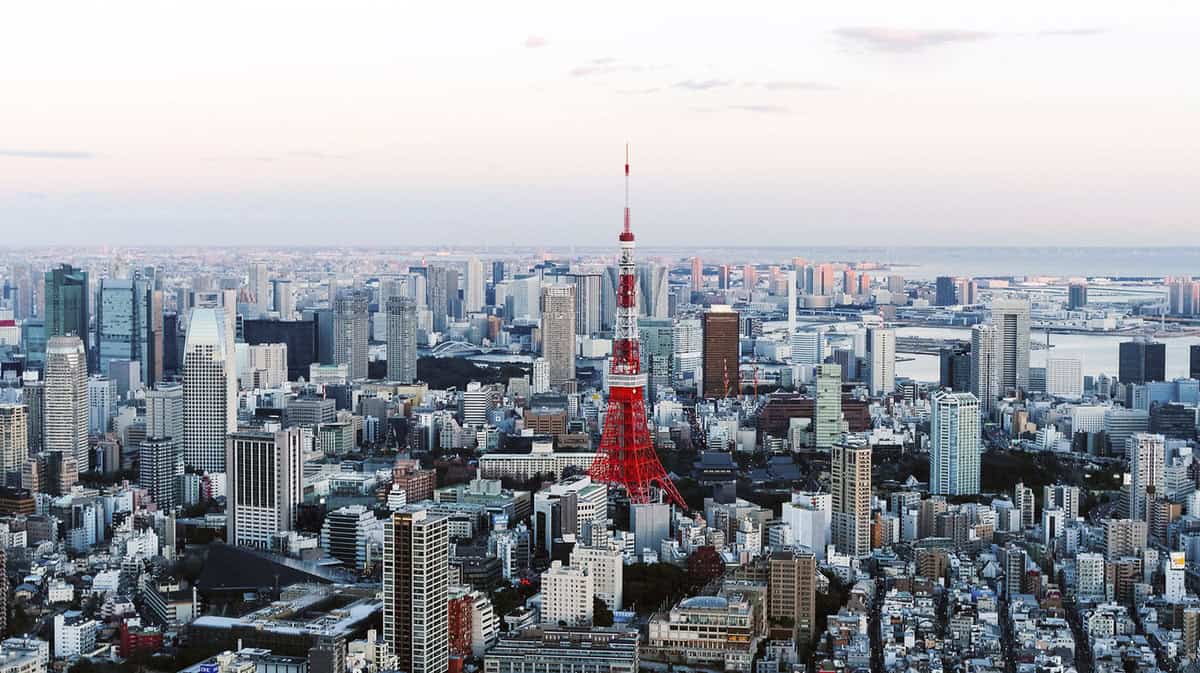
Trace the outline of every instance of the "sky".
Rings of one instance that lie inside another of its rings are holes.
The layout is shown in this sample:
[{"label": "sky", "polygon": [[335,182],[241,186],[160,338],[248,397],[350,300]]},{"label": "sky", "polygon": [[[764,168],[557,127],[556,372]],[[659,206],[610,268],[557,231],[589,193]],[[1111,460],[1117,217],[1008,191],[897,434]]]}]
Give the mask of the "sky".
[{"label": "sky", "polygon": [[0,25],[0,245],[62,244],[379,245],[606,245],[622,225],[624,144],[631,143],[633,223],[640,241],[655,245],[1174,245],[1194,242],[1200,204],[1200,4],[1181,2],[725,2],[486,3],[177,1],[65,2],[48,0],[8,5]]}]

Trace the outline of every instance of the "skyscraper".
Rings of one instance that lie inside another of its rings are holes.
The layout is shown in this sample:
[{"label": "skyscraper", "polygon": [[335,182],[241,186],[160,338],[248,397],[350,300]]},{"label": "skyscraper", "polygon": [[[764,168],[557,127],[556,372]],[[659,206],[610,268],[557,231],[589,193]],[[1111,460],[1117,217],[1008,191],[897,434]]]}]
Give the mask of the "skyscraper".
[{"label": "skyscraper", "polygon": [[432,316],[433,330],[439,332],[445,331],[450,307],[450,300],[451,292],[457,293],[457,276],[453,276],[455,285],[452,289],[449,285],[451,277],[450,270],[443,267],[430,265],[426,270],[427,284],[427,304]]},{"label": "skyscraper", "polygon": [[576,313],[575,324],[576,334],[583,336],[590,336],[601,330],[602,303],[603,305],[602,286],[603,276],[598,273],[588,273],[581,272],[567,274],[562,278],[575,288],[575,301]]},{"label": "skyscraper", "polygon": [[335,299],[333,328],[334,364],[347,364],[349,377],[353,380],[360,380],[368,378],[368,342],[369,338],[368,299],[366,293],[359,291],[344,291]]},{"label": "skyscraper", "polygon": [[415,300],[404,296],[392,296],[387,299],[386,309],[387,313],[387,375],[389,380],[404,383],[411,383],[416,380],[417,344],[417,313]]},{"label": "skyscraper", "polygon": [[701,320],[693,317],[682,317],[674,319],[673,338],[673,347],[672,384],[678,388],[695,390],[702,377],[703,355],[703,328]]},{"label": "skyscraper", "polygon": [[383,582],[384,604],[383,629],[384,644],[397,659],[396,669],[410,673],[445,673],[448,669],[448,590],[449,542],[447,518],[431,515],[425,510],[410,506],[407,510],[395,513],[384,525]]},{"label": "skyscraper", "polygon": [[813,427],[814,447],[818,450],[830,450],[845,431],[842,418],[841,399],[841,368],[836,363],[818,364],[816,374],[816,395]]},{"label": "skyscraper", "polygon": [[169,511],[181,503],[178,490],[180,476],[184,475],[184,463],[181,445],[170,437],[157,437],[149,436],[141,442],[138,453],[139,465],[139,474],[138,485],[148,490],[151,498],[160,510]]},{"label": "skyscraper", "polygon": [[1129,502],[1128,506],[1129,518],[1141,521],[1147,521],[1148,502],[1157,496],[1164,494],[1165,450],[1165,439],[1163,435],[1144,433],[1135,433],[1126,440],[1126,451],[1129,468]]},{"label": "skyscraper", "polygon": [[293,319],[295,314],[295,300],[294,291],[290,280],[280,279],[274,279],[271,281],[273,298],[272,303],[274,312],[278,315],[279,319],[285,321],[289,321]]},{"label": "skyscraper", "polygon": [[575,338],[576,298],[574,286],[564,285],[549,285],[542,288],[540,307],[541,314],[542,350],[543,358],[548,362],[550,387],[568,393],[575,392]]},{"label": "skyscraper", "polygon": [[994,325],[975,325],[972,329],[970,359],[970,390],[978,398],[981,413],[990,416],[1000,392],[1000,380],[999,333]]},{"label": "skyscraper", "polygon": [[20,470],[29,458],[28,435],[28,407],[22,404],[0,404],[0,473]]},{"label": "skyscraper", "polygon": [[226,435],[237,430],[237,383],[236,360],[229,342],[229,333],[225,327],[225,310],[216,308],[193,308],[188,324],[183,358],[184,452],[186,464],[201,471],[225,472]]},{"label": "skyscraper", "polygon": [[467,262],[465,267],[463,297],[463,309],[465,313],[474,313],[480,311],[485,306],[485,286],[484,267],[481,261],[473,255]]},{"label": "skyscraper", "polygon": [[293,427],[275,432],[236,432],[227,436],[225,460],[227,472],[227,542],[232,545],[269,549],[275,535],[292,530],[295,520],[296,508],[303,498],[303,434],[301,429]]},{"label": "skyscraper", "polygon": [[831,451],[831,475],[833,542],[839,552],[860,558],[869,555],[871,550],[870,520],[871,500],[871,447],[856,440],[835,443]]},{"label": "skyscraper", "polygon": [[95,368],[89,348],[90,294],[87,272],[73,267],[66,263],[57,268],[46,272],[44,288],[45,306],[44,311],[45,333],[47,339],[58,336],[74,335],[79,337],[85,352],[85,361],[90,369]]},{"label": "skyscraper", "polygon": [[691,261],[691,287],[693,292],[701,292],[703,288],[703,264],[700,256],[694,256]]},{"label": "skyscraper", "polygon": [[256,261],[251,263],[248,274],[248,283],[255,314],[255,318],[269,311],[271,307],[272,295],[270,288],[269,272],[267,263],[262,261]]},{"label": "skyscraper", "polygon": [[644,371],[647,375],[647,386],[646,395],[648,404],[656,402],[659,391],[671,386],[674,345],[674,321],[670,319],[644,318],[637,321],[640,340],[640,352]]},{"label": "skyscraper", "polygon": [[896,337],[894,329],[879,327],[869,327],[867,331],[867,346],[870,357],[869,361],[870,391],[871,395],[888,395],[895,391],[895,359]]},{"label": "skyscraper", "polygon": [[703,398],[722,398],[737,395],[739,391],[739,356],[740,340],[739,333],[740,321],[739,314],[727,305],[714,305],[702,315],[703,344],[702,349],[703,364],[702,369]]},{"label": "skyscraper", "polygon": [[816,590],[817,559],[812,549],[800,548],[773,552],[768,559],[768,579],[767,618],[773,622],[790,622],[793,626],[793,639],[805,653],[810,647],[816,625]]},{"label": "skyscraper", "polygon": [[1046,361],[1046,390],[1047,394],[1071,398],[1080,398],[1083,393],[1083,383],[1082,364],[1080,359],[1048,357]]},{"label": "skyscraper", "polygon": [[936,278],[935,287],[935,300],[934,304],[937,306],[952,306],[956,304],[956,287],[955,278],[947,276],[940,276]]},{"label": "skyscraper", "polygon": [[970,495],[980,493],[980,416],[978,399],[971,393],[948,393],[943,390],[933,393],[930,438],[931,461],[929,487],[931,495]]},{"label": "skyscraper", "polygon": [[88,396],[86,352],[79,336],[54,336],[48,341],[45,369],[44,404],[43,411],[43,449],[64,453],[64,466],[68,455],[79,471],[87,471],[89,464],[89,442],[88,425],[89,403]]},{"label": "skyscraper", "polygon": [[665,318],[669,317],[668,303],[669,289],[669,276],[667,267],[655,264],[644,264],[637,267],[638,289],[641,296],[638,303],[642,315],[648,317]]},{"label": "skyscraper", "polygon": [[958,345],[941,349],[939,353],[940,358],[939,375],[939,387],[948,388],[957,392],[967,392],[971,390],[971,353],[969,345]]},{"label": "skyscraper", "polygon": [[138,361],[149,385],[162,378],[163,336],[162,293],[144,280],[103,279],[100,284],[99,297],[96,314],[96,352],[97,372],[109,376],[109,363],[115,360]]},{"label": "skyscraper", "polygon": [[1119,347],[1119,369],[1118,378],[1121,383],[1142,384],[1148,382],[1165,380],[1165,344],[1145,338],[1138,338],[1130,341],[1120,342]]},{"label": "skyscraper", "polygon": [[1068,310],[1078,310],[1086,307],[1088,303],[1088,284],[1085,282],[1071,282],[1068,287],[1068,299],[1067,306]]},{"label": "skyscraper", "polygon": [[999,356],[1000,388],[1004,394],[1027,390],[1029,385],[1030,323],[1030,301],[1025,298],[1000,298],[992,301],[992,322],[997,331]]}]

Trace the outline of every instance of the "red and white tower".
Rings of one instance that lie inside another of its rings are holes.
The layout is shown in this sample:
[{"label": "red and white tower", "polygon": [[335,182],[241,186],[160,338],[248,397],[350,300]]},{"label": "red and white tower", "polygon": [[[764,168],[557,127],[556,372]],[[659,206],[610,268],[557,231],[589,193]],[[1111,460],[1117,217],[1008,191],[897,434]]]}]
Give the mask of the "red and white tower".
[{"label": "red and white tower", "polygon": [[633,503],[656,502],[651,489],[656,487],[663,492],[667,500],[686,510],[686,505],[655,453],[651,442],[644,395],[647,379],[641,368],[637,318],[637,290],[634,259],[634,235],[631,229],[629,198],[629,154],[626,147],[624,228],[619,237],[620,250],[615,331],[609,378],[609,400],[602,437],[597,457],[588,473],[596,481],[624,487]]}]

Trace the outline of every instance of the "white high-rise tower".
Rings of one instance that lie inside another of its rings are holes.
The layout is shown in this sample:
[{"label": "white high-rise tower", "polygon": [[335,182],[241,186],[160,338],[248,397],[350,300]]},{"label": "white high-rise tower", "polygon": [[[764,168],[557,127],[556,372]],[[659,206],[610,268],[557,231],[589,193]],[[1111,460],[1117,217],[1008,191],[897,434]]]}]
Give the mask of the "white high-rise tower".
[{"label": "white high-rise tower", "polygon": [[237,430],[237,394],[236,359],[232,350],[228,348],[228,336],[223,309],[196,308],[191,311],[186,337],[183,362],[184,386],[184,452],[186,464],[202,471],[225,472],[225,449],[226,435]]},{"label": "white high-rise tower", "polygon": [[472,313],[480,311],[483,307],[485,302],[485,288],[484,267],[481,261],[473,255],[466,264],[464,280],[463,309],[465,313]]},{"label": "white high-rise tower", "polygon": [[931,460],[929,490],[932,495],[972,495],[980,492],[980,425],[979,402],[973,394],[936,391],[932,398],[931,433]]},{"label": "white high-rise tower", "polygon": [[71,457],[80,471],[87,471],[89,464],[89,439],[88,428],[89,402],[87,380],[87,362],[85,349],[79,337],[71,335],[50,338],[46,352],[43,421],[43,446],[46,450],[59,451]]}]

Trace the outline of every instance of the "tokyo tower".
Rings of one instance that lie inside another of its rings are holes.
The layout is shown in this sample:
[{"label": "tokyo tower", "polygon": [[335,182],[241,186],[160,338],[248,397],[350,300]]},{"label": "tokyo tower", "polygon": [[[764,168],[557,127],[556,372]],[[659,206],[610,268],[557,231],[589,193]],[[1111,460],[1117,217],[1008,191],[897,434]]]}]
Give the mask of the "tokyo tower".
[{"label": "tokyo tower", "polygon": [[644,393],[648,379],[641,369],[637,320],[637,290],[634,259],[634,235],[631,229],[629,198],[629,150],[626,146],[624,228],[619,237],[620,252],[615,331],[609,377],[610,396],[598,454],[588,473],[596,481],[624,487],[632,503],[647,503],[657,501],[650,490],[655,486],[664,492],[667,500],[686,510],[686,504],[655,454],[650,438]]}]

